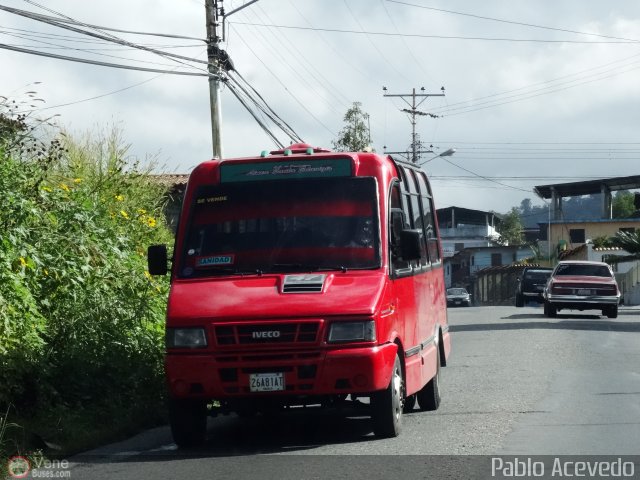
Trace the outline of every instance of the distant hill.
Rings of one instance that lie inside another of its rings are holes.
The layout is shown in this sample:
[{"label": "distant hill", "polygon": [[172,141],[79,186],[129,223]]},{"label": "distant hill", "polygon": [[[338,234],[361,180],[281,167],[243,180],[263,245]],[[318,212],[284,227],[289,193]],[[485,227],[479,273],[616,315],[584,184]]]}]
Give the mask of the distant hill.
[{"label": "distant hill", "polygon": [[[600,218],[601,214],[601,194],[595,194],[579,197],[573,197],[563,198],[562,206],[563,214],[565,220],[580,220],[585,219]],[[520,207],[517,207],[522,223],[525,228],[536,228],[539,223],[543,223],[549,221],[549,211],[547,206],[533,206],[530,199],[524,199],[521,203]]]}]

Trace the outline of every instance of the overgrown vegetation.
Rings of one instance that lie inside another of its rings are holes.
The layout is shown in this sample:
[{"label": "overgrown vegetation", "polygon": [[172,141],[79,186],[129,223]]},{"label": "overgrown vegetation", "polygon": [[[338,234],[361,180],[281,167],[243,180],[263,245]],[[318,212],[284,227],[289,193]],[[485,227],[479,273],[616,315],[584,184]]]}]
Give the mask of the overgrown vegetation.
[{"label": "overgrown vegetation", "polygon": [[117,133],[75,141],[61,134],[46,140],[43,129],[47,124],[16,113],[20,106],[6,99],[0,103],[0,386],[0,413],[0,468],[4,468],[6,456],[55,442],[65,453],[159,420],[163,399],[162,363],[166,282],[152,279],[146,271],[146,245],[171,242],[162,212],[163,188],[151,183],[143,167],[125,163],[127,147],[122,145]]}]

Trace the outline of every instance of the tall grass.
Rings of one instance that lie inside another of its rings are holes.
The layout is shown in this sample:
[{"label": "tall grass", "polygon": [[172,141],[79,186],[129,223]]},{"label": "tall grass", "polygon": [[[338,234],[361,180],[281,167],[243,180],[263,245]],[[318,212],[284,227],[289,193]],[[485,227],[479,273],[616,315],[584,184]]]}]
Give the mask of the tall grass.
[{"label": "tall grass", "polygon": [[[12,404],[16,417],[38,436],[64,442],[78,436],[77,425],[96,431],[128,428],[126,423],[159,415],[163,394],[162,367],[164,311],[168,284],[150,277],[146,271],[146,246],[153,243],[170,243],[171,235],[163,216],[163,190],[148,179],[150,167],[125,162],[128,147],[124,145],[116,129],[105,135],[88,135],[79,141],[59,133],[55,138],[44,137],[29,118],[17,116],[6,101],[0,104],[0,386],[0,412]],[[95,418],[83,426],[83,411]],[[85,440],[91,444],[90,433]]]}]

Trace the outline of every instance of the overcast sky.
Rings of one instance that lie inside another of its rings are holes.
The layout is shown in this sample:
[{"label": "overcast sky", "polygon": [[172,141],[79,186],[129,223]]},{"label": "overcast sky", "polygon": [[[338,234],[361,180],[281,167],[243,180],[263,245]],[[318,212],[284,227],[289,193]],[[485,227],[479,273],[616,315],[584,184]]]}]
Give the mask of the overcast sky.
[{"label": "overcast sky", "polygon": [[[343,125],[343,117],[352,102],[359,101],[370,116],[372,143],[377,152],[406,150],[411,142],[411,126],[402,99],[383,97],[383,86],[391,95],[417,92],[438,93],[444,85],[446,97],[428,97],[419,109],[439,117],[418,117],[417,131],[427,150],[431,144],[434,154],[424,154],[423,161],[454,146],[456,155],[432,160],[424,166],[431,177],[438,207],[454,206],[505,212],[525,198],[542,205],[531,189],[536,185],[640,174],[640,3],[636,0],[482,0],[260,0],[228,18],[226,42],[220,45],[229,52],[237,71],[308,144],[329,147]],[[105,131],[115,124],[121,129],[132,159],[156,158],[160,170],[185,173],[212,155],[208,79],[119,69],[60,60],[0,49],[0,95],[18,98],[27,90],[36,90],[48,109],[37,112],[41,116],[58,114],[57,123],[72,133]],[[62,15],[84,23],[119,29],[206,38],[204,0],[150,0],[91,2],[80,0],[0,1],[0,5],[52,16]],[[97,61],[174,71],[202,72],[200,64],[184,65],[159,56],[94,39],[0,10],[0,44]],[[276,147],[226,87],[222,92],[222,139],[224,157],[251,156]],[[109,32],[127,41],[202,60],[207,59],[204,42]],[[246,2],[225,0],[224,7],[228,13]],[[273,129],[282,143],[290,142],[281,131]]]}]

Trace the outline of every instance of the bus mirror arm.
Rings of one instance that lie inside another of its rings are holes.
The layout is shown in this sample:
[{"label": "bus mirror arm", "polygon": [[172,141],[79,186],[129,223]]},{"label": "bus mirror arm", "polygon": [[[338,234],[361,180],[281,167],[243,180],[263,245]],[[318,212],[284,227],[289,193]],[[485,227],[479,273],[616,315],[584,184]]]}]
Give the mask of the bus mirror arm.
[{"label": "bus mirror arm", "polygon": [[168,264],[167,245],[152,245],[148,247],[147,256],[148,270],[150,275],[166,275],[168,271]]},{"label": "bus mirror arm", "polygon": [[417,260],[421,258],[422,246],[422,232],[419,230],[412,230],[406,229],[401,231],[401,254],[404,261]]}]

